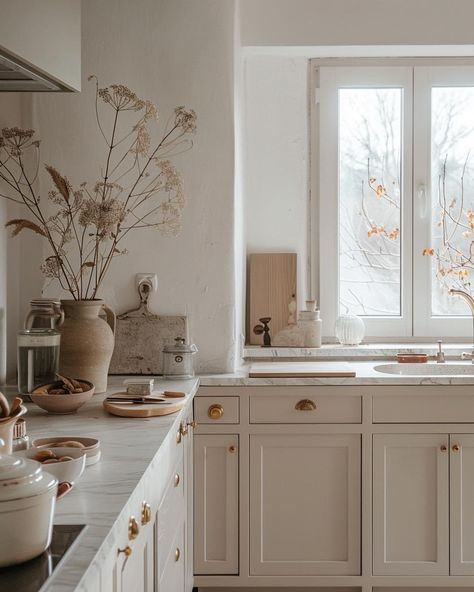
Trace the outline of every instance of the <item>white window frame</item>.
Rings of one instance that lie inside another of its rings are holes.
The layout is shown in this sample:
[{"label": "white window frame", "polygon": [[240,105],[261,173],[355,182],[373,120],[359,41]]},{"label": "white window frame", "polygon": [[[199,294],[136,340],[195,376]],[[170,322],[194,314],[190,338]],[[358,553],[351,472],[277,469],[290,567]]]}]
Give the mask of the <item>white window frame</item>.
[{"label": "white window frame", "polygon": [[[472,336],[472,318],[468,309],[464,317],[432,317],[425,301],[432,293],[425,288],[431,285],[431,258],[422,256],[423,248],[429,245],[430,224],[424,224],[424,233],[412,226],[420,219],[419,199],[423,196],[417,189],[424,188],[429,207],[431,200],[431,183],[430,102],[431,86],[456,85],[474,85],[474,58],[400,58],[392,59],[357,58],[353,59],[313,59],[310,64],[311,176],[312,224],[312,291],[319,300],[324,321],[324,333],[328,341],[334,340],[334,326],[338,313],[338,262],[338,147],[337,143],[338,107],[337,87],[360,87],[361,74],[368,87],[399,87],[404,89],[405,98],[402,119],[402,138],[409,138],[403,144],[402,167],[404,171],[402,188],[403,204],[401,214],[401,252],[402,274],[401,303],[401,317],[364,317],[367,339],[374,341],[390,340],[395,341],[422,341],[427,338],[440,337],[458,340],[470,340]],[[320,150],[320,138],[324,138],[324,149]],[[417,123],[416,130],[412,126],[414,119]],[[315,267],[319,267],[319,273],[315,273]],[[415,145],[415,154],[410,153]]]}]

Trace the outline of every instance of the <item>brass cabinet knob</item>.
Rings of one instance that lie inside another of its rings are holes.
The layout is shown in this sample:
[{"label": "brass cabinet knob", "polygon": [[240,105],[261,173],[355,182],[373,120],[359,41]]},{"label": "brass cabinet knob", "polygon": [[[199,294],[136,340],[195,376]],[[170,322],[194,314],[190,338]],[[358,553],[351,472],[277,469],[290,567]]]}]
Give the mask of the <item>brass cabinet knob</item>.
[{"label": "brass cabinet knob", "polygon": [[123,553],[128,557],[132,554],[132,548],[128,545],[122,549],[119,548],[118,550],[118,554]]},{"label": "brass cabinet knob", "polygon": [[295,408],[296,410],[305,411],[311,411],[316,409],[316,405],[312,400],[308,399],[302,399],[296,403]]},{"label": "brass cabinet knob", "polygon": [[180,476],[177,472],[174,477],[174,486],[177,487],[179,485],[180,481]]},{"label": "brass cabinet knob", "polygon": [[178,548],[176,548],[175,553],[175,560],[176,562],[179,561],[181,553],[180,554],[180,549]]},{"label": "brass cabinet knob", "polygon": [[208,410],[208,414],[209,418],[216,420],[221,418],[224,414],[224,409],[222,405],[218,404],[214,404],[210,406]]},{"label": "brass cabinet knob", "polygon": [[182,436],[181,425],[180,428],[179,428],[176,436],[176,440],[177,444],[180,444],[182,441]]},{"label": "brass cabinet knob", "polygon": [[440,447],[440,451],[445,452],[447,451],[447,446],[445,445],[441,445]]},{"label": "brass cabinet knob", "polygon": [[193,420],[191,422],[187,422],[187,424],[186,425],[194,429],[195,428],[196,428],[198,424],[197,421]]},{"label": "brass cabinet knob", "polygon": [[133,540],[136,539],[139,533],[139,527],[137,521],[134,516],[131,516],[129,520],[128,529],[128,536],[129,540]]},{"label": "brass cabinet knob", "polygon": [[460,446],[458,444],[454,444],[456,445],[453,445],[452,450],[455,452],[459,452],[460,450]]},{"label": "brass cabinet knob", "polygon": [[141,524],[144,525],[148,524],[151,520],[151,508],[150,504],[145,501],[142,503],[141,518]]},{"label": "brass cabinet knob", "polygon": [[235,453],[236,451],[236,446],[232,445],[230,446],[229,447],[229,452],[231,453]]}]

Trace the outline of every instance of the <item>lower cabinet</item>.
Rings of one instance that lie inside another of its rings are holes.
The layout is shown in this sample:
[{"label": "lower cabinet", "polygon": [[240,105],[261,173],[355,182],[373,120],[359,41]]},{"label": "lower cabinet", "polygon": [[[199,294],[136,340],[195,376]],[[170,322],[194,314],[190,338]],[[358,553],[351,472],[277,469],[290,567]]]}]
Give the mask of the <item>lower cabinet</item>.
[{"label": "lower cabinet", "polygon": [[149,523],[141,531],[133,548],[129,547],[133,551],[129,556],[125,550],[120,552],[116,567],[116,592],[128,592],[135,590],[142,592],[154,592],[154,577],[155,565],[154,560],[155,538],[155,524]]},{"label": "lower cabinet", "polygon": [[359,434],[302,434],[296,435],[274,434],[250,435],[250,571],[252,575],[360,575],[360,503],[361,439]]},{"label": "lower cabinet", "polygon": [[239,441],[237,435],[213,434],[209,435],[195,435],[194,441],[194,574],[230,575],[239,573],[238,557],[239,527],[238,521],[239,513]]},{"label": "lower cabinet", "polygon": [[474,575],[474,506],[472,502],[474,489],[474,434],[375,434],[373,438],[373,521],[374,575]]}]

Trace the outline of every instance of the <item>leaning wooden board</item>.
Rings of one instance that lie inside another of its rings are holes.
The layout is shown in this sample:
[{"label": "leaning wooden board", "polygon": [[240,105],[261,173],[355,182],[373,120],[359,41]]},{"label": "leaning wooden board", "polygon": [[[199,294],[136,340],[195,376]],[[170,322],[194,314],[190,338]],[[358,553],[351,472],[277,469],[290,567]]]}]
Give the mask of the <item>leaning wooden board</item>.
[{"label": "leaning wooden board", "polygon": [[115,346],[108,374],[117,375],[158,375],[163,373],[162,366],[162,351],[165,344],[174,344],[174,340],[178,337],[186,338],[187,332],[187,320],[185,316],[161,316],[151,313],[148,307],[148,299],[150,291],[150,285],[144,282],[139,287],[140,304],[138,308],[117,316],[115,334]]},{"label": "leaning wooden board", "polygon": [[269,378],[316,377],[355,377],[356,373],[350,365],[343,362],[330,362],[326,363],[316,362],[303,362],[287,363],[283,362],[279,363],[271,363],[253,364],[250,368],[249,373],[249,377],[254,378]]},{"label": "leaning wooden board", "polygon": [[253,331],[254,326],[259,324],[259,318],[266,317],[271,317],[270,325],[270,336],[274,336],[282,329],[287,326],[290,314],[289,306],[292,301],[297,302],[297,255],[293,253],[261,253],[249,255],[248,292],[248,313],[247,344],[262,345],[262,335],[256,335]]},{"label": "leaning wooden board", "polygon": [[[179,411],[185,404],[188,399],[183,392],[182,396],[176,397],[178,396],[169,397],[170,401],[170,405],[148,404],[121,404],[117,402],[110,402],[106,400],[103,401],[103,407],[110,414],[122,417],[133,417],[142,418],[168,415]],[[126,395],[126,393],[118,393],[114,396]],[[165,396],[161,394],[158,396]]]}]

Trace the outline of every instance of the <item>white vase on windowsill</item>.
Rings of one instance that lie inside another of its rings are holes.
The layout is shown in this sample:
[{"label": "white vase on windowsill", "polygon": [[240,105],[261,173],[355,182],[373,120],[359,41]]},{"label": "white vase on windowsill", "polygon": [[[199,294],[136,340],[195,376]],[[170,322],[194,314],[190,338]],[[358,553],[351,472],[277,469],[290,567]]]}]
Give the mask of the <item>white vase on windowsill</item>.
[{"label": "white vase on windowsill", "polygon": [[359,317],[355,315],[342,315],[336,320],[335,329],[335,335],[341,345],[359,345],[363,339],[365,334],[365,326],[363,320]]}]

